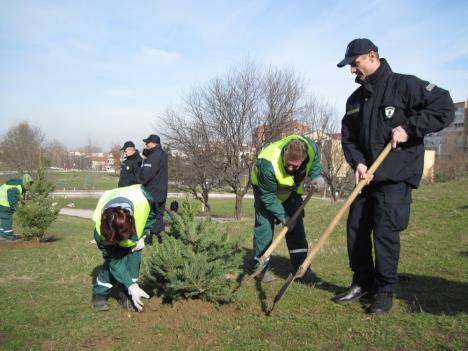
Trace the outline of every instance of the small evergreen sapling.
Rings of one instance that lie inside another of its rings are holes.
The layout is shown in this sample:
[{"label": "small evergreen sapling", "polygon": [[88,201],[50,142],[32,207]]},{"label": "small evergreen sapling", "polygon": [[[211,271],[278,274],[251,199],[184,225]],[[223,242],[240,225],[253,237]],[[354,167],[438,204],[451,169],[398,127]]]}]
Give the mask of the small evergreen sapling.
[{"label": "small evergreen sapling", "polygon": [[27,199],[22,201],[16,212],[17,221],[23,232],[23,236],[24,240],[30,240],[35,238],[39,241],[43,241],[47,240],[45,232],[55,220],[57,218],[59,210],[55,205],[49,195],[53,190],[53,185],[45,180],[43,169],[39,167],[36,177],[32,186],[27,195]]},{"label": "small evergreen sapling", "polygon": [[217,224],[206,220],[201,220],[194,218],[197,212],[196,203],[186,198],[181,204],[178,212],[173,214],[173,218],[168,233],[163,235],[163,243],[149,248],[149,256],[145,262],[146,275],[148,280],[157,285],[155,292],[163,297],[167,301],[172,301],[180,299],[197,298],[213,302],[224,303],[231,302],[237,298],[237,282],[228,277],[237,276],[242,266],[243,253],[242,247],[243,237],[230,238],[225,231],[223,234]]}]

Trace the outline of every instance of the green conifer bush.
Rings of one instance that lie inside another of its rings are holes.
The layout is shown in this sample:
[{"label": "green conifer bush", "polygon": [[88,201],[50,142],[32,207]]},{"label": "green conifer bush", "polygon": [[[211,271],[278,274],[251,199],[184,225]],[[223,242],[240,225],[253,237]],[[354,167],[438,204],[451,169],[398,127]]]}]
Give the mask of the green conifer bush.
[{"label": "green conifer bush", "polygon": [[146,249],[149,255],[145,261],[145,274],[148,280],[156,285],[155,293],[162,296],[166,300],[172,301],[180,299],[197,298],[212,302],[225,303],[233,301],[237,298],[237,289],[238,283],[232,278],[237,276],[242,266],[243,254],[242,244],[244,239],[241,235],[232,239],[226,232],[222,232],[217,224],[206,220],[200,220],[195,217],[197,211],[196,204],[193,200],[185,199],[181,204],[178,213],[173,214],[173,219],[167,232],[163,234],[163,242]]},{"label": "green conifer bush", "polygon": [[49,197],[50,191],[51,193],[55,187],[45,179],[43,170],[39,166],[36,177],[32,186],[27,195],[27,199],[22,201],[16,212],[17,222],[21,228],[23,233],[23,240],[30,240],[35,238],[39,241],[43,241],[47,240],[46,231],[58,216],[59,208],[54,204],[54,200]]}]

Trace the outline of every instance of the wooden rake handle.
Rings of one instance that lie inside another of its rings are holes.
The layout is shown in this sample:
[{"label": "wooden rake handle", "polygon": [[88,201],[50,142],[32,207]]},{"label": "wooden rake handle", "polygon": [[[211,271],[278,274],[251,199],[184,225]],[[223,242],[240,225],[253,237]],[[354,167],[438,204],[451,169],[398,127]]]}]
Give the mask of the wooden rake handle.
[{"label": "wooden rake handle", "polygon": [[[324,232],[317,243],[312,249],[309,253],[304,261],[298,270],[295,276],[298,277],[302,277],[305,272],[310,265],[314,257],[317,253],[322,247],[340,220],[352,203],[362,190],[368,183],[367,179],[362,179],[356,186],[345,202]],[[391,143],[388,143],[381,153],[368,170],[367,173],[368,177],[374,174],[377,169],[391,151]]]},{"label": "wooden rake handle", "polygon": [[[268,248],[261,257],[260,259],[266,258],[270,256],[272,252],[273,252],[289,230],[292,229],[285,226],[275,238],[272,242]],[[291,218],[293,222],[294,221],[296,220],[304,209],[306,205],[309,201],[312,196],[313,190],[313,189],[309,191],[309,192],[301,205],[296,211]]]}]

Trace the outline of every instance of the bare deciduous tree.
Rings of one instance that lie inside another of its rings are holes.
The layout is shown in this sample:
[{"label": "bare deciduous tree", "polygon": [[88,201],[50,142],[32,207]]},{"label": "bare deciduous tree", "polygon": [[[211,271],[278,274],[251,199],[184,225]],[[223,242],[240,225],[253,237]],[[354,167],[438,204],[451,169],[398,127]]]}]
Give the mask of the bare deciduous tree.
[{"label": "bare deciduous tree", "polygon": [[322,174],[326,180],[330,190],[332,201],[336,201],[337,197],[353,187],[353,180],[352,171],[345,160],[340,141],[339,126],[337,115],[335,109],[325,100],[321,99],[316,96],[309,95],[301,111],[301,120],[310,127],[312,137],[319,147],[322,167]]},{"label": "bare deciduous tree", "polygon": [[43,154],[44,133],[37,127],[31,126],[28,122],[24,121],[8,130],[3,139],[1,145],[2,155],[1,153],[2,160],[6,165],[14,168],[22,173],[29,172],[33,172],[38,166]]},{"label": "bare deciduous tree", "polygon": [[354,172],[345,161],[341,145],[340,138],[337,138],[332,134],[328,140],[322,140],[321,145],[322,174],[326,180],[329,188],[332,201],[336,201],[339,197],[351,191],[354,185]]},{"label": "bare deciduous tree", "polygon": [[262,96],[261,101],[262,105],[262,109],[259,115],[260,128],[257,128],[257,132],[253,141],[256,148],[260,149],[265,145],[279,139],[284,136],[283,134],[291,129],[292,123],[297,116],[299,109],[299,101],[303,98],[304,90],[302,81],[293,69],[279,69],[270,67],[263,76],[261,83]]},{"label": "bare deciduous tree", "polygon": [[202,193],[209,190],[201,184],[213,174],[230,188],[236,196],[235,209],[236,218],[241,218],[242,201],[251,184],[249,174],[257,153],[263,145],[281,137],[284,132],[290,128],[291,122],[298,109],[303,90],[301,82],[297,74],[292,70],[270,68],[266,71],[253,62],[247,61],[241,66],[230,70],[225,76],[214,79],[204,86],[194,90],[184,99],[184,107],[181,114],[168,113],[165,119],[167,138],[177,147],[182,147],[186,156],[186,162],[195,162],[206,169],[200,174],[192,174],[201,177],[192,180],[202,188]]},{"label": "bare deciduous tree", "polygon": [[164,118],[165,124],[165,132],[162,133],[174,149],[175,157],[174,156],[175,168],[175,173],[174,178],[178,180],[189,189],[193,196],[204,205],[209,215],[210,212],[209,193],[214,187],[219,184],[220,174],[219,156],[216,146],[211,137],[202,117],[202,112],[198,93],[194,92],[185,99],[184,111],[190,118],[185,118],[178,112],[172,109],[167,110]]},{"label": "bare deciduous tree", "polygon": [[111,145],[110,154],[112,155],[113,161],[114,174],[117,174],[120,170],[121,161],[121,157],[122,153],[120,144],[116,143],[114,143]]},{"label": "bare deciduous tree", "polygon": [[261,84],[259,69],[254,63],[248,62],[238,69],[233,69],[223,78],[218,78],[210,82],[206,87],[204,97],[207,122],[208,128],[213,131],[223,155],[222,166],[223,181],[230,187],[236,196],[235,207],[235,215],[236,219],[241,219],[242,201],[250,186],[250,180],[249,173],[254,159],[250,147],[253,128],[257,125],[261,98]]},{"label": "bare deciduous tree", "polygon": [[44,157],[48,162],[49,166],[54,167],[63,168],[67,167],[68,153],[67,147],[64,144],[57,140],[53,139],[52,141],[46,143]]}]

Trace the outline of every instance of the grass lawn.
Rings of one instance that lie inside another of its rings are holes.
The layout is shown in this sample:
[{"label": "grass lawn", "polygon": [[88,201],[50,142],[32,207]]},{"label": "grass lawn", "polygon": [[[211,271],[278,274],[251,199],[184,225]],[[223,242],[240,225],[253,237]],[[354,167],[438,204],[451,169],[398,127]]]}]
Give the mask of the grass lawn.
[{"label": "grass lawn", "polygon": [[[278,279],[262,286],[243,274],[239,278],[240,300],[226,306],[193,300],[164,305],[157,296],[146,302],[144,313],[130,313],[122,310],[114,299],[110,301],[111,311],[96,313],[90,309],[91,277],[102,262],[99,251],[91,243],[92,221],[61,216],[49,231],[56,239],[47,243],[25,242],[0,242],[0,350],[11,350],[268,350],[468,350],[468,180],[426,185],[415,191],[410,226],[401,236],[402,245],[399,271],[402,277],[392,312],[386,316],[371,317],[365,314],[361,305],[339,306],[330,301],[334,294],[347,286],[351,277],[347,262],[344,220],[336,229],[323,249],[314,260],[313,267],[325,282],[320,288],[294,283],[272,313],[267,315],[275,295],[289,273],[289,262],[285,245],[281,245],[272,258],[272,271]],[[342,205],[313,200],[307,208],[305,220],[310,245],[317,239]],[[245,251],[246,263],[251,257],[251,235],[253,223],[251,204],[245,203],[247,219],[222,225],[233,235],[246,234]],[[217,200],[212,202],[214,214],[233,213],[229,200]]]},{"label": "grass lawn", "polygon": [[[210,199],[210,206],[212,206],[211,215],[217,217],[234,217],[234,213],[235,199]],[[64,207],[70,204],[73,204],[75,208],[84,209],[95,209],[96,206],[99,199],[95,198],[70,198],[56,197],[54,202],[57,202],[59,207]],[[254,217],[253,199],[243,199],[242,217]],[[166,208],[169,209],[171,201],[176,200],[180,202],[184,199],[178,198],[168,198],[166,202]],[[311,202],[317,201],[318,203],[322,203],[325,201],[312,199]],[[206,214],[200,211],[200,215],[204,215]]]},{"label": "grass lawn", "polygon": [[[57,191],[62,191],[65,189],[69,191],[74,190],[105,190],[117,187],[119,177],[113,173],[82,171],[72,171],[68,172],[45,172],[46,179],[54,185]],[[7,180],[11,178],[20,177],[20,174],[2,174],[0,177],[0,184],[3,184]]]}]

